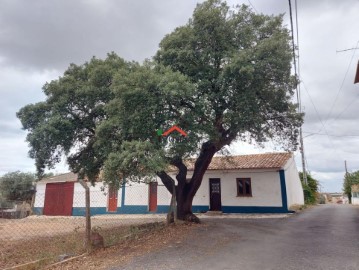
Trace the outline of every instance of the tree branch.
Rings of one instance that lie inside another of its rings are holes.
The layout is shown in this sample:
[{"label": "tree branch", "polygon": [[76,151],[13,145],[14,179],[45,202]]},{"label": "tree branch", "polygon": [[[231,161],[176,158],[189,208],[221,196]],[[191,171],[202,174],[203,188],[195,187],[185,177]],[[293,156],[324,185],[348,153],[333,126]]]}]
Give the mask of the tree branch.
[{"label": "tree branch", "polygon": [[173,185],[175,185],[175,182],[165,171],[161,171],[156,173],[157,175],[161,180],[164,185],[171,194],[173,194]]},{"label": "tree branch", "polygon": [[189,193],[194,196],[201,184],[203,177],[203,176],[207,169],[214,155],[217,151],[217,147],[216,146],[212,141],[209,141],[202,144],[202,148],[200,154],[195,163],[193,175],[190,184],[191,184]]},{"label": "tree branch", "polygon": [[187,170],[187,168],[183,162],[181,158],[177,157],[178,158],[174,158],[171,162],[170,161],[171,165],[176,166],[179,170],[178,174],[176,176],[177,181],[179,186],[183,186],[186,182]]}]

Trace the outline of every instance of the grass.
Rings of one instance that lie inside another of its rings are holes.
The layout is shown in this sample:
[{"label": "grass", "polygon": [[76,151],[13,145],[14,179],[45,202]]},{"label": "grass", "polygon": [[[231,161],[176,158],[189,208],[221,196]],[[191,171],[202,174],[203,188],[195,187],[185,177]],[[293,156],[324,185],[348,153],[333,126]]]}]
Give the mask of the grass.
[{"label": "grass", "polygon": [[[84,242],[85,233],[81,230],[74,230],[74,232],[66,234],[49,237],[44,237],[19,241],[16,241],[1,243],[0,248],[0,269],[6,268],[18,265],[37,260],[44,260],[37,266],[37,270],[41,264],[47,264],[59,261],[59,255],[66,254],[70,256],[75,256],[86,252],[86,248]],[[116,245],[129,238],[135,238],[147,231],[163,228],[164,224],[163,222],[131,226],[122,226],[107,228],[96,227],[96,231],[103,235],[105,247]]]}]

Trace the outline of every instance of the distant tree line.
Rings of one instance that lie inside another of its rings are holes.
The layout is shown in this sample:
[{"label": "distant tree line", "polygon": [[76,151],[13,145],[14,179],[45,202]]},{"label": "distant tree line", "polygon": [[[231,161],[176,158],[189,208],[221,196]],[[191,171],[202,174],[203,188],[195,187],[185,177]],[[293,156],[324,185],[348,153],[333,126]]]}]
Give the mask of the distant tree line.
[{"label": "distant tree line", "polygon": [[[23,201],[30,202],[35,191],[34,183],[38,180],[35,173],[28,172],[15,171],[13,172],[9,172],[0,177],[0,202],[9,201]],[[52,173],[47,173],[44,177],[49,177],[53,175]]]}]

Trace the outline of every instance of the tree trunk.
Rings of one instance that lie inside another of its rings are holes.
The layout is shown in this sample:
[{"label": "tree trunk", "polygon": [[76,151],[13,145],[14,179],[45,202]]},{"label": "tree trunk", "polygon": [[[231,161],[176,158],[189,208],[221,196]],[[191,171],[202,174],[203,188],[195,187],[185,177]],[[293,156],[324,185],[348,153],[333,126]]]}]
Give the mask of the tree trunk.
[{"label": "tree trunk", "polygon": [[[178,219],[191,222],[200,223],[199,218],[192,213],[192,205],[193,199],[201,184],[205,173],[214,155],[218,149],[214,143],[210,142],[202,144],[202,148],[199,156],[195,163],[194,170],[191,180],[188,182],[186,181],[187,169],[186,167],[185,173],[181,173],[181,166],[176,165],[180,169],[180,173],[177,175],[178,185],[176,190],[177,202],[177,213]],[[184,166],[183,163],[179,164]]]},{"label": "tree trunk", "polygon": [[[191,222],[200,223],[199,218],[193,214],[192,209],[192,205],[193,199],[200,186],[202,182],[203,177],[214,155],[226,143],[219,144],[215,144],[210,141],[202,144],[201,152],[195,163],[192,178],[188,182],[186,178],[187,176],[187,168],[184,164],[181,158],[173,159],[171,165],[175,166],[180,170],[176,177],[177,181],[175,192],[176,199],[177,205],[177,216],[178,220],[186,221]],[[175,182],[166,172],[162,171],[157,173],[168,190],[173,196],[174,193],[173,187],[175,184]]]},{"label": "tree trunk", "polygon": [[174,181],[172,184],[172,193],[170,206],[169,211],[167,214],[167,224],[173,223],[177,223],[177,213],[176,196],[176,187]]},{"label": "tree trunk", "polygon": [[192,196],[189,192],[185,192],[179,193],[177,189],[177,196],[176,194],[177,200],[177,216],[179,220],[181,220],[191,222],[200,223],[200,221],[198,217],[192,213],[192,204],[194,196]]}]

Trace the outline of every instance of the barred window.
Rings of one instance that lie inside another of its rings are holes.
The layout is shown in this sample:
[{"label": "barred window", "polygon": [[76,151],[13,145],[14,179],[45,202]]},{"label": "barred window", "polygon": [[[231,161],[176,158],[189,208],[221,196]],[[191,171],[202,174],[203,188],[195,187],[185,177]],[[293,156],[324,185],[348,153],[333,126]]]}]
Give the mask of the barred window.
[{"label": "barred window", "polygon": [[237,196],[242,196],[240,197],[247,196],[252,196],[251,181],[251,179],[249,178],[238,178],[236,179],[237,187]]}]

